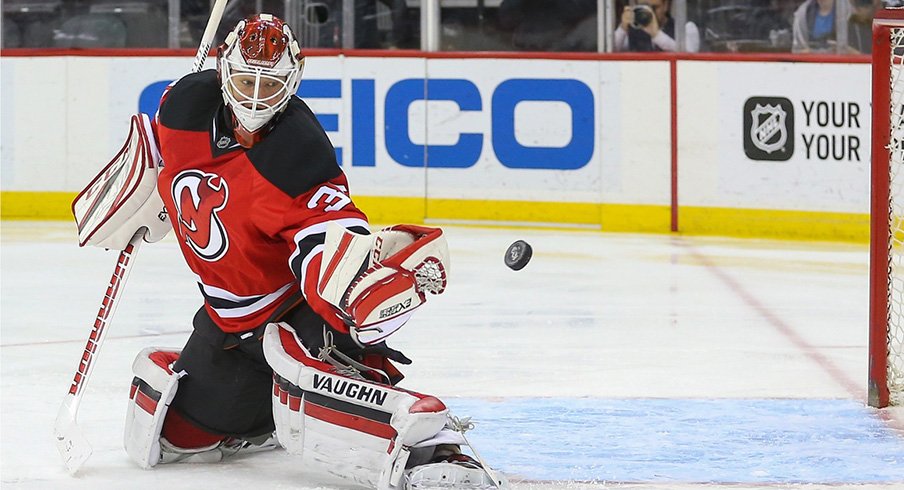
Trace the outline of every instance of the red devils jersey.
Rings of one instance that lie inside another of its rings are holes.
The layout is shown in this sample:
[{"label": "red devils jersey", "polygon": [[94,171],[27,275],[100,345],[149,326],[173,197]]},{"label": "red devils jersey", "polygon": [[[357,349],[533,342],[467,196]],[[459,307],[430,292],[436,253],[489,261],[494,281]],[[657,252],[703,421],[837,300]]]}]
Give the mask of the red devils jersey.
[{"label": "red devils jersey", "polygon": [[315,310],[338,328],[344,329],[330,306],[317,296],[316,288],[327,221],[335,221],[357,233],[370,233],[365,215],[349,199],[347,180],[336,162],[334,149],[309,107],[294,96],[270,133],[252,148],[246,150],[235,141],[230,117],[223,101],[215,70],[186,75],[168,90],[160,106],[155,126],[164,163],[157,187],[168,211],[184,257],[197,278],[208,314],[222,330],[233,333],[254,329],[300,299],[302,294]]}]

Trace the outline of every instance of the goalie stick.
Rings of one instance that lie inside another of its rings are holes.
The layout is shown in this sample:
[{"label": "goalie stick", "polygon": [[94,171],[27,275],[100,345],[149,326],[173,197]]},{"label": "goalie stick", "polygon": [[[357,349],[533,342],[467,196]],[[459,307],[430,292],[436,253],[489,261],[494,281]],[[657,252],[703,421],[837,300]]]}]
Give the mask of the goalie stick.
[{"label": "goalie stick", "polygon": [[[134,260],[146,232],[146,228],[140,228],[120,253],[112,276],[73,378],[69,391],[65,396],[54,423],[54,432],[57,448],[69,473],[75,475],[92,453],[91,445],[76,420],[83,394],[116,307],[118,298],[124,286]],[[217,0],[213,6],[194,61],[191,72],[195,73],[201,70],[207,58],[226,5],[228,0]]]},{"label": "goalie stick", "polygon": [[104,340],[108,324],[116,308],[118,299],[132,266],[135,255],[143,240],[145,227],[137,231],[128,244],[121,252],[103,299],[68,392],[64,399],[56,418],[54,429],[57,447],[69,472],[74,475],[90,456],[92,449],[84,433],[76,422],[77,413],[82,397],[85,385],[93,369],[95,358]]}]

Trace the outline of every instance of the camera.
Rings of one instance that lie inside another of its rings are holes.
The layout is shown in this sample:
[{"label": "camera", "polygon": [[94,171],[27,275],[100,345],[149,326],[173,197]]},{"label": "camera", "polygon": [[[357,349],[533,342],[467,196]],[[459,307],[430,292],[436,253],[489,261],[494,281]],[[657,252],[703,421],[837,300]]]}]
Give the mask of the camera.
[{"label": "camera", "polygon": [[636,28],[642,28],[648,26],[652,22],[654,14],[653,10],[648,5],[636,5],[632,7],[634,15],[634,21],[632,26]]}]

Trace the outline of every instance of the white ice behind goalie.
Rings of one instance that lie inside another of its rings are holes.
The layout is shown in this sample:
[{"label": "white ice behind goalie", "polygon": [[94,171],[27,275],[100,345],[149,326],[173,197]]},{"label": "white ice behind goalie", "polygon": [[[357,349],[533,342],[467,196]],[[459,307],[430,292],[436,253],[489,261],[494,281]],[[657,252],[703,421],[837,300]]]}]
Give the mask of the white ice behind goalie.
[{"label": "white ice behind goalie", "polygon": [[171,228],[163,203],[156,189],[158,174],[163,165],[154,137],[149,118],[144,114],[132,115],[128,137],[122,148],[117,154],[73,201],[72,208],[78,229],[80,246],[89,245],[118,250],[123,249],[139,229],[146,228],[144,239],[153,243],[164,237]]}]

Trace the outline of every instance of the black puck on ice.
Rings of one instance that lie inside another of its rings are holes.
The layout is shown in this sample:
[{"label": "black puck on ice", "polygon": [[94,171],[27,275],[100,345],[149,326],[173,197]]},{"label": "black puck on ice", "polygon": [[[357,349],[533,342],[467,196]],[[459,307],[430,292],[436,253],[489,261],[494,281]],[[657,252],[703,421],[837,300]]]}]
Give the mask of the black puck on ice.
[{"label": "black puck on ice", "polygon": [[517,271],[523,269],[529,262],[532,256],[532,248],[528,243],[522,240],[517,240],[509,246],[505,254],[504,260],[506,265],[513,270]]}]

